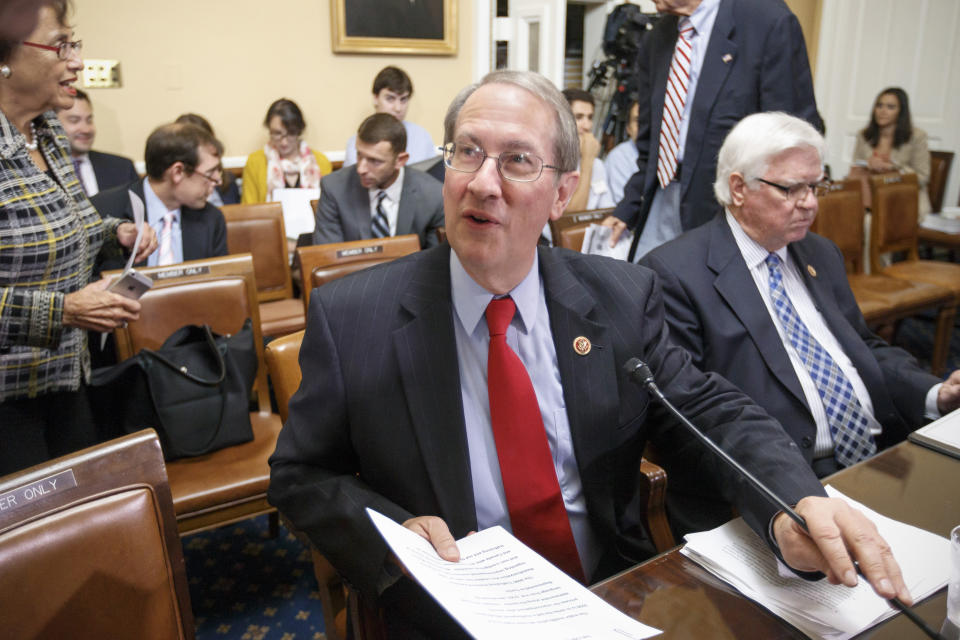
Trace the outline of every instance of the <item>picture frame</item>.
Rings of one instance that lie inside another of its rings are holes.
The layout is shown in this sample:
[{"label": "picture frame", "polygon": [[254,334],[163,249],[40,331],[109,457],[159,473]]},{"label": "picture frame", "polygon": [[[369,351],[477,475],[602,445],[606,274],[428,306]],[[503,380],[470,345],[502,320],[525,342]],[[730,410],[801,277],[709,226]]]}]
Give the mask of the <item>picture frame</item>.
[{"label": "picture frame", "polygon": [[330,0],[333,53],[356,53],[430,55],[455,55],[457,51],[457,10],[458,0]]}]

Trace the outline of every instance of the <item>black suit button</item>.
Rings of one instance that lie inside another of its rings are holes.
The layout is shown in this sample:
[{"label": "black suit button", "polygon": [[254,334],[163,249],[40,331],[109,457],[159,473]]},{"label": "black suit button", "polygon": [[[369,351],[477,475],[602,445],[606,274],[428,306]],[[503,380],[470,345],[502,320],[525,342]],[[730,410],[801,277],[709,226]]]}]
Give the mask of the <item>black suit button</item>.
[{"label": "black suit button", "polygon": [[801,441],[801,445],[805,448],[810,448],[813,444],[813,440],[809,437],[804,436]]}]

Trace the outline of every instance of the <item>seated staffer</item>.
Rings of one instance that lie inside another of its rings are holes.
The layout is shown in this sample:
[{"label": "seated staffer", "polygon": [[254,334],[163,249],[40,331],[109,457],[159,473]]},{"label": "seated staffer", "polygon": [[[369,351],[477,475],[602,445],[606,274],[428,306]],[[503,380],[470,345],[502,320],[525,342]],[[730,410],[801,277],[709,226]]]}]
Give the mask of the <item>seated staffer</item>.
[{"label": "seated staffer", "polygon": [[[715,193],[726,210],[707,223],[652,251],[641,262],[661,275],[671,339],[689,352],[699,369],[721,373],[778,420],[818,476],[825,476],[900,440],[925,421],[960,406],[960,370],[944,383],[921,369],[909,353],[889,345],[869,331],[848,284],[841,252],[828,240],[807,231],[817,212],[817,188],[823,177],[823,138],[807,121],[779,112],[750,115],[736,125],[720,148]],[[731,517],[712,484],[693,466],[671,474],[668,492],[671,518],[682,532],[713,527]]]},{"label": "seated staffer", "polygon": [[[406,151],[409,156],[409,162],[416,163],[438,155],[438,149],[434,144],[429,133],[422,127],[405,119],[413,93],[412,81],[402,69],[392,66],[387,66],[378,73],[373,82],[373,105],[376,113],[388,113],[403,123],[406,133]],[[344,167],[357,163],[356,135],[348,140],[343,163]]]},{"label": "seated staffer", "polygon": [[[172,123],[157,128],[147,139],[145,151],[146,178],[100,193],[90,200],[102,215],[132,220],[134,216],[128,191],[140,197],[145,204],[147,221],[157,234],[159,247],[145,262],[150,266],[161,266],[189,260],[227,255],[226,226],[222,212],[207,201],[211,192],[221,181],[221,143],[206,131],[192,124]],[[123,262],[116,259],[103,263],[102,270],[123,268]]]},{"label": "seated staffer", "polygon": [[625,129],[628,139],[615,146],[608,154],[604,161],[608,184],[612,200],[618,204],[623,197],[624,187],[630,178],[637,170],[638,150],[636,144],[638,129],[638,103],[634,100],[629,109],[629,114]]},{"label": "seated staffer", "polygon": [[580,182],[566,209],[572,211],[613,207],[615,203],[610,193],[603,161],[599,158],[600,144],[592,133],[595,104],[593,95],[586,91],[578,89],[564,89],[562,93],[569,103],[577,124],[581,153]]},{"label": "seated staffer", "polygon": [[297,103],[282,97],[274,102],[269,107],[263,123],[269,133],[269,141],[263,148],[249,155],[242,173],[242,204],[252,204],[271,201],[274,190],[280,188],[317,188],[321,177],[332,172],[332,165],[325,155],[312,149],[300,138],[307,124]]},{"label": "seated staffer", "polygon": [[[208,201],[216,207],[220,207],[226,204],[235,204],[240,203],[241,198],[238,181],[232,171],[222,170],[222,182],[211,191]],[[185,113],[177,117],[174,123],[180,123],[193,124],[207,131],[211,136],[216,137],[215,131],[207,119],[197,113]]]},{"label": "seated staffer", "polygon": [[444,224],[440,182],[424,173],[404,167],[409,158],[405,150],[405,129],[396,118],[388,114],[374,114],[362,122],[357,135],[358,164],[340,169],[321,180],[321,195],[317,206],[314,244],[320,244],[417,233],[422,249],[439,243],[435,230]]},{"label": "seated staffer", "polygon": [[[787,564],[801,571],[828,569],[849,586],[857,582],[846,544],[880,594],[910,599],[895,560],[870,521],[840,500],[829,499],[795,446],[771,418],[719,375],[700,373],[683,350],[669,342],[657,279],[651,271],[626,262],[536,246],[546,220],[559,218],[578,181],[579,144],[575,124],[565,99],[548,80],[532,72],[497,71],[457,94],[446,117],[444,203],[448,243],[337,280],[313,292],[301,355],[304,382],[293,398],[271,462],[269,501],[305,533],[344,578],[382,608],[389,638],[463,637],[463,632],[398,567],[364,510],[369,505],[426,538],[445,560],[460,558],[453,538],[500,524],[573,576],[592,583],[641,560],[654,551],[639,527],[637,472],[646,442],[654,442],[672,465],[702,465],[758,533],[778,548]],[[621,366],[632,355],[649,361],[669,397],[808,520],[813,537],[807,536],[710,453],[689,440],[663,407],[628,379]]]},{"label": "seated staffer", "polygon": [[76,98],[71,108],[60,111],[58,115],[69,140],[74,168],[87,197],[95,196],[99,191],[126,184],[138,179],[138,174],[132,161],[126,157],[92,150],[97,130],[95,124],[90,98],[84,91],[76,89]]}]

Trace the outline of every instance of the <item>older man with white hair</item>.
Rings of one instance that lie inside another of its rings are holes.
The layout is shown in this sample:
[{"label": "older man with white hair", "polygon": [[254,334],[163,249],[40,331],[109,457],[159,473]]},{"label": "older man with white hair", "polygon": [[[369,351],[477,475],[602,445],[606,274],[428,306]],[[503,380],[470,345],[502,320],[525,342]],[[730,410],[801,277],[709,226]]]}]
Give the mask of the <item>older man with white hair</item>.
[{"label": "older man with white hair", "polygon": [[[715,193],[725,210],[710,222],[649,253],[640,263],[655,270],[662,278],[667,319],[673,340],[689,351],[699,369],[718,372],[745,392],[783,425],[817,475],[821,477],[872,455],[877,450],[902,440],[908,432],[960,405],[960,370],[944,382],[920,368],[913,357],[869,332],[848,284],[842,254],[829,240],[807,232],[817,213],[817,197],[823,188],[823,137],[807,122],[779,111],[746,116],[728,135],[719,153]],[[731,511],[698,470],[688,469],[670,475],[671,518],[682,531],[707,529],[728,519]]]}]

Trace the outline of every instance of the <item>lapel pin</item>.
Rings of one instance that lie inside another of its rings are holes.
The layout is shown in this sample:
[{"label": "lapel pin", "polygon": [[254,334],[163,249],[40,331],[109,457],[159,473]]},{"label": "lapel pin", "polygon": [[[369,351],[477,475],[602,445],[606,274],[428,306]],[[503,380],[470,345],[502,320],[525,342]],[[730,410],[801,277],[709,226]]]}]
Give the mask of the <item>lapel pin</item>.
[{"label": "lapel pin", "polygon": [[807,270],[810,275],[815,278],[817,275],[816,269],[811,265],[807,265]]},{"label": "lapel pin", "polygon": [[723,55],[722,60],[725,64],[730,62],[731,60],[732,62],[733,56],[728,53]]},{"label": "lapel pin", "polygon": [[592,346],[590,340],[585,337],[581,336],[576,338],[573,342],[574,351],[581,356],[585,356],[590,353]]}]

